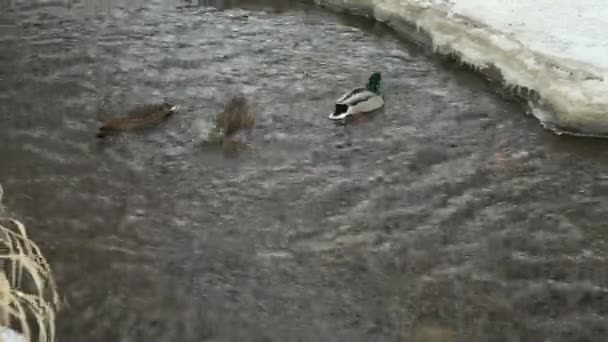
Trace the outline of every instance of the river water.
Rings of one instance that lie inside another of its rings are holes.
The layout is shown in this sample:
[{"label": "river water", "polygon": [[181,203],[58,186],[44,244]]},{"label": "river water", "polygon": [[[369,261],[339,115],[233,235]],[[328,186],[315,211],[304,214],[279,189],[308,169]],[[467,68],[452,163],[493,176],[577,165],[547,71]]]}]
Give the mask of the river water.
[{"label": "river water", "polygon": [[[480,77],[434,58],[403,41],[381,25],[359,18],[334,14],[310,4],[297,2],[204,2],[187,6],[179,2],[49,2],[44,4],[0,2],[0,181],[5,189],[5,205],[23,221],[48,258],[68,307],[57,318],[59,341],[602,341],[608,339],[608,199],[607,142],[560,136],[544,131],[517,103],[496,95]],[[231,95],[241,91],[255,104],[257,117],[250,148],[230,155],[203,143],[214,117]],[[349,89],[364,84],[372,71],[382,71],[386,105],[382,111],[364,121],[341,127],[326,119],[336,98]],[[136,104],[161,101],[165,97],[181,105],[180,111],[158,127],[98,141],[94,135],[101,119],[124,112]]]}]

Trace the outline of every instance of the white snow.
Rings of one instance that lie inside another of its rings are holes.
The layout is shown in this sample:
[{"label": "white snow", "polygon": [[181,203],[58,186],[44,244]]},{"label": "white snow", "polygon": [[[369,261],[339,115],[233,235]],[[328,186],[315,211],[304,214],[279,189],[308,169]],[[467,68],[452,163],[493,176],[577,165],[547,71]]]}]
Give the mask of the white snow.
[{"label": "white snow", "polygon": [[6,342],[26,342],[26,340],[24,336],[16,331],[6,327],[1,326],[3,327],[0,327],[0,335],[1,341]]},{"label": "white snow", "polygon": [[573,131],[581,131],[591,134],[608,134],[608,3],[604,0],[348,0],[317,0],[318,2],[341,7],[369,7],[377,19],[391,24],[396,18],[412,23],[430,34],[436,51],[443,54],[457,53],[463,61],[481,69],[494,66],[500,70],[506,83],[513,86],[527,87],[538,92],[545,108],[536,108],[532,111],[546,126],[556,126]]},{"label": "white snow", "polygon": [[608,32],[608,3],[603,0],[518,0],[500,1],[474,0],[456,1],[452,8],[454,12],[483,23],[503,32],[514,35],[517,40],[525,44],[528,48],[560,58],[567,58],[590,64],[608,70],[608,40],[606,40]]}]

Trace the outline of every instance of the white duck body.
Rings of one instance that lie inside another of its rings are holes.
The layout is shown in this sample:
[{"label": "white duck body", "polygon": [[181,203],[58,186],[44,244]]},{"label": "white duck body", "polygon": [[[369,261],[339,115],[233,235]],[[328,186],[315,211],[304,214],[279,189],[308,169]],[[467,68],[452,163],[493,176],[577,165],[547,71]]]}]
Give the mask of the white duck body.
[{"label": "white duck body", "polygon": [[[335,111],[329,115],[329,118],[333,120],[341,120],[351,115],[359,113],[367,113],[381,108],[384,104],[383,96],[378,92],[369,91],[370,86],[366,87],[361,87],[353,89],[344,95],[336,101]],[[378,90],[379,85],[374,89]],[[379,83],[379,74],[377,83]],[[372,82],[370,77],[370,84]]]}]

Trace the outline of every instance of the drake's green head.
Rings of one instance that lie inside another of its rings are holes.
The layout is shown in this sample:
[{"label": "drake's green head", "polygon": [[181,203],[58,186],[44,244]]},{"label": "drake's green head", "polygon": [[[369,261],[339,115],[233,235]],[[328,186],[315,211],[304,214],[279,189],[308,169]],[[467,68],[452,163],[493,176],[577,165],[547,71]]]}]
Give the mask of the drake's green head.
[{"label": "drake's green head", "polygon": [[380,94],[381,74],[378,72],[374,72],[370,77],[367,86],[367,90],[368,90],[377,94]]}]

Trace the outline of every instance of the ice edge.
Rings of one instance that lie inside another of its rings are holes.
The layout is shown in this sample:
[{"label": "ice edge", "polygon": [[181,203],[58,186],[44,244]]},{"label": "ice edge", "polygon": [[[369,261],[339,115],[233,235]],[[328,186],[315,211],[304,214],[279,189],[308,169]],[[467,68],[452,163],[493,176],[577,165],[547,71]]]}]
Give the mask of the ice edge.
[{"label": "ice edge", "polygon": [[521,96],[520,88],[525,89],[524,93],[535,95],[525,97],[533,115],[538,119],[544,127],[558,134],[604,137],[608,136],[608,85],[604,79],[605,71],[591,65],[530,50],[526,46],[509,35],[492,29],[469,18],[451,13],[449,7],[440,5],[426,6],[406,0],[400,2],[392,0],[315,0],[316,3],[335,9],[368,16],[386,24],[399,34],[419,44],[429,46],[439,55],[455,56],[473,69],[497,81]]}]

